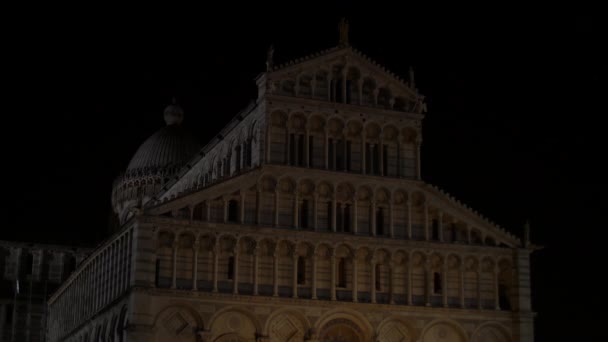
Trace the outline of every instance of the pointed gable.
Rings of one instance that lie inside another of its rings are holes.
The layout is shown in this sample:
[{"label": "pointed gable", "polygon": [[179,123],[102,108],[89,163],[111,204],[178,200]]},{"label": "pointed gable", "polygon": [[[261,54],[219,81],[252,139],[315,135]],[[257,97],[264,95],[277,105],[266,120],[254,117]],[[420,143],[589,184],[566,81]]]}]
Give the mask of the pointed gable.
[{"label": "pointed gable", "polygon": [[266,74],[265,83],[259,85],[265,87],[270,94],[297,97],[371,107],[403,112],[420,114],[426,111],[424,96],[420,95],[412,82],[406,82],[366,56],[349,46],[344,47],[336,47],[282,64],[271,68]]}]

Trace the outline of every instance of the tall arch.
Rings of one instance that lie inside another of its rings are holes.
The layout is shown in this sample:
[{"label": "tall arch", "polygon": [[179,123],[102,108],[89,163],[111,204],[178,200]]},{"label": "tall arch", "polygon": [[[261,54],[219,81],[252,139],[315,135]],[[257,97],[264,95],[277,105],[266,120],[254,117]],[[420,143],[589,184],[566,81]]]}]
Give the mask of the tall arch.
[{"label": "tall arch", "polygon": [[463,328],[455,321],[438,319],[431,322],[424,328],[421,334],[422,338],[419,340],[422,342],[463,342],[468,341],[467,335]]}]

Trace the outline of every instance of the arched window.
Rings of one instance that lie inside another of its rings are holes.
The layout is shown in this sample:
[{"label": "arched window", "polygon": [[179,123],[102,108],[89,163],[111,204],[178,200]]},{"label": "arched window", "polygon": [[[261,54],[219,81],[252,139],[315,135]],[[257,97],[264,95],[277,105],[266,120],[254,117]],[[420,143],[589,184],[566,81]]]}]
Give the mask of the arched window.
[{"label": "arched window", "polygon": [[434,240],[439,240],[439,222],[437,219],[433,219],[432,222],[432,232],[431,239]]},{"label": "arched window", "polygon": [[434,272],[433,281],[433,290],[434,294],[441,294],[442,290],[442,281],[441,276],[438,272]]},{"label": "arched window", "polygon": [[345,265],[345,261],[344,257],[339,259],[338,268],[338,277],[337,286],[341,288],[345,288],[346,286],[346,280]]},{"label": "arched window", "polygon": [[308,224],[309,206],[309,202],[307,199],[303,199],[301,203],[299,219],[300,219],[300,227],[303,228],[308,228]]},{"label": "arched window", "polygon": [[376,213],[376,234],[382,236],[380,235],[384,235],[384,212],[382,207],[378,207]]},{"label": "arched window", "polygon": [[499,305],[502,310],[511,310],[511,307],[509,299],[507,286],[504,284],[499,284]]},{"label": "arched window", "polygon": [[297,266],[297,284],[301,285],[305,284],[305,272],[306,270],[305,259],[302,255],[298,257]]},{"label": "arched window", "polygon": [[228,222],[238,222],[239,220],[239,213],[238,202],[235,200],[230,200],[228,204]]}]

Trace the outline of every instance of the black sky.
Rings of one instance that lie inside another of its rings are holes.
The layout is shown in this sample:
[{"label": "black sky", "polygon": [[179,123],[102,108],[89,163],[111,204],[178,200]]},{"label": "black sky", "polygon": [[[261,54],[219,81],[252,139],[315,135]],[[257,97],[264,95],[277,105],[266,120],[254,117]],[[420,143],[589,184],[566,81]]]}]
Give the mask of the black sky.
[{"label": "black sky", "polygon": [[[124,169],[140,143],[164,125],[162,111],[175,95],[187,113],[184,123],[204,144],[256,95],[254,76],[263,71],[267,46],[275,45],[275,58],[279,63],[337,45],[339,18],[349,18],[351,44],[404,79],[413,65],[419,90],[427,97],[429,111],[423,123],[422,179],[440,187],[518,236],[526,219],[531,221],[533,241],[546,247],[533,257],[534,307],[537,312],[538,342],[551,338],[581,340],[579,329],[602,323],[607,315],[598,316],[592,306],[600,304],[592,291],[582,295],[573,292],[589,290],[581,282],[606,292],[597,275],[606,259],[599,246],[607,228],[599,214],[606,212],[605,151],[603,117],[607,110],[593,105],[593,99],[605,97],[602,21],[591,9],[555,8],[483,8],[451,10],[399,10],[388,5],[358,6],[342,2],[299,8],[284,4],[242,10],[230,9],[142,8],[135,11],[102,8],[76,9],[55,14],[15,11],[4,34],[4,73],[8,98],[4,111],[5,185],[9,191],[2,212],[5,222],[0,239],[93,245],[106,236],[112,180]],[[587,331],[588,337],[601,337],[600,332]]]}]

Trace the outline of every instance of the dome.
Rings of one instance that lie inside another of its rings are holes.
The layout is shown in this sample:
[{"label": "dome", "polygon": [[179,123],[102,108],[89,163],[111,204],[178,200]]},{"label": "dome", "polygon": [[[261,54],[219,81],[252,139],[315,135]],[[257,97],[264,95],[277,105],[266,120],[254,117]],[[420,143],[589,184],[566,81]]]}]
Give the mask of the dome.
[{"label": "dome", "polygon": [[164,127],[151,136],[141,145],[132,158],[127,168],[126,173],[127,177],[136,175],[153,174],[159,171],[180,168],[194,156],[201,148],[196,139],[178,124],[171,124]]}]

